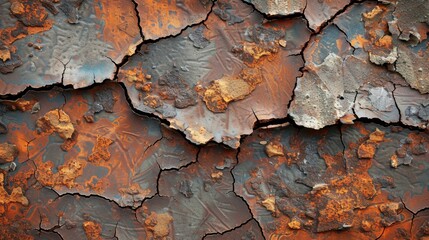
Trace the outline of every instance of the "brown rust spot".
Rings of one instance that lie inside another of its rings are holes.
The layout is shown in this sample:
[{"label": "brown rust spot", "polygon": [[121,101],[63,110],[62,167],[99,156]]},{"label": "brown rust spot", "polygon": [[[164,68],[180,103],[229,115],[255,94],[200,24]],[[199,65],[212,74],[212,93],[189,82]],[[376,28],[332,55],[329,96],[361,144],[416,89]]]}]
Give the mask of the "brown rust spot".
[{"label": "brown rust spot", "polygon": [[361,144],[358,149],[358,154],[359,158],[364,159],[370,159],[374,157],[377,148],[376,145],[374,143],[370,143],[366,142],[362,144]]},{"label": "brown rust spot", "polygon": [[101,240],[101,233],[102,229],[100,224],[96,222],[92,221],[85,221],[83,224],[83,229],[84,227],[85,234],[88,240]]},{"label": "brown rust spot", "polygon": [[170,234],[170,224],[173,220],[173,218],[170,214],[166,213],[162,213],[160,214],[153,212],[151,212],[144,222],[149,237],[155,239],[159,239],[166,240]]},{"label": "brown rust spot", "polygon": [[118,78],[121,79],[122,79],[131,83],[144,83],[146,79],[146,75],[143,71],[141,65],[140,67],[136,67],[128,69],[125,69],[121,68],[118,73]]},{"label": "brown rust spot", "polygon": [[385,227],[391,226],[392,224],[396,222],[400,222],[402,219],[400,213],[403,209],[403,207],[402,203],[394,202],[387,202],[389,203],[384,203],[379,205],[378,207],[382,215],[382,217],[381,224]]},{"label": "brown rust spot", "polygon": [[278,141],[270,141],[265,147],[265,151],[268,156],[269,157],[280,156],[284,156],[284,154],[283,145]]},{"label": "brown rust spot", "polygon": [[54,109],[56,110],[52,110],[47,113],[42,117],[37,120],[36,124],[38,128],[39,128],[41,132],[50,133],[54,132],[58,133],[59,136],[65,140],[71,138],[75,130],[70,118],[69,115],[62,110],[58,109]]},{"label": "brown rust spot", "polygon": [[[232,50],[232,52],[238,56],[248,67],[254,67],[258,65],[260,61],[263,57],[268,58],[273,54],[277,53],[279,51],[278,46],[280,42],[277,44],[258,44],[251,42],[252,43],[247,42],[243,42],[245,43],[235,46]],[[287,43],[283,40],[281,44],[285,47]]]},{"label": "brown rust spot", "polygon": [[163,104],[159,96],[153,95],[147,95],[143,100],[143,102],[145,105],[155,109],[163,105]]},{"label": "brown rust spot", "polygon": [[243,99],[247,96],[254,91],[257,85],[262,82],[262,76],[259,69],[245,69],[237,76],[225,76],[219,79],[212,81],[210,85],[206,89],[204,93],[203,99],[206,104],[207,108],[213,112],[225,112],[227,108],[229,102],[235,101]]},{"label": "brown rust spot", "polygon": [[50,161],[45,162],[38,165],[36,173],[36,178],[42,185],[46,186],[53,187],[61,185],[68,187],[70,189],[76,187],[75,179],[83,174],[83,170],[86,164],[84,161],[72,159],[67,163],[58,167],[58,171],[54,174],[53,169],[54,163]]},{"label": "brown rust spot", "polygon": [[21,187],[17,187],[13,188],[11,194],[8,193],[4,187],[5,176],[4,173],[0,173],[0,204],[17,203],[19,203],[25,206],[27,206],[29,203],[28,199],[25,197],[23,191]]},{"label": "brown rust spot", "polygon": [[99,136],[97,138],[97,142],[88,158],[88,161],[93,163],[98,164],[103,161],[107,161],[109,160],[111,155],[109,151],[108,152],[108,147],[114,142],[110,139],[105,137]]},{"label": "brown rust spot", "polygon": [[28,111],[32,110],[33,107],[36,103],[37,102],[33,100],[29,100],[19,99],[15,101],[9,101],[7,100],[1,101],[1,104],[7,106],[8,109],[12,111],[16,111],[18,110],[22,112]]},{"label": "brown rust spot", "polygon": [[201,21],[205,19],[208,12],[210,11],[212,3],[211,1],[179,0],[159,1],[157,0],[137,0],[138,5],[137,9],[140,14],[140,25],[143,30],[143,34],[147,40],[154,40],[172,35],[176,35],[187,26]]},{"label": "brown rust spot", "polygon": [[127,200],[128,199],[132,199],[132,207],[137,208],[145,198],[149,195],[150,195],[151,191],[150,189],[142,189],[140,185],[137,183],[132,183],[131,185],[127,187],[119,188],[118,190],[122,198],[123,199]]},{"label": "brown rust spot", "polygon": [[12,14],[16,17],[26,26],[39,27],[43,26],[48,16],[48,14],[41,4],[39,0],[11,0],[11,5],[10,9]]},{"label": "brown rust spot", "polygon": [[0,146],[0,164],[5,163],[12,162],[18,155],[18,149],[16,145],[7,143],[1,143]]},{"label": "brown rust spot", "polygon": [[378,144],[384,141],[384,132],[383,132],[378,129],[377,128],[374,132],[369,135],[369,139],[367,140],[359,146],[358,151],[358,157],[361,159],[372,159],[375,155],[375,153],[377,149]]},{"label": "brown rust spot", "polygon": [[71,150],[76,144],[78,140],[78,132],[76,131],[74,131],[71,138],[66,139],[63,143],[62,145],[61,143],[61,148],[62,150],[67,152]]}]

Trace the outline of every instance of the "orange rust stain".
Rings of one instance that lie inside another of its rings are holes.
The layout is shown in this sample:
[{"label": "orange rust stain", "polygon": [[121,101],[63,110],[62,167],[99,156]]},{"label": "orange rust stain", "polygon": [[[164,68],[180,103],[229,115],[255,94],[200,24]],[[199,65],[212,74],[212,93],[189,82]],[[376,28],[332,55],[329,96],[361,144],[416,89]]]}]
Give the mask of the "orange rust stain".
[{"label": "orange rust stain", "polygon": [[72,159],[65,164],[58,167],[58,171],[54,174],[53,171],[54,164],[50,161],[38,164],[36,175],[37,180],[43,185],[46,186],[53,187],[62,185],[67,187],[70,189],[76,187],[75,179],[83,174],[83,170],[86,164],[84,161]]},{"label": "orange rust stain", "polygon": [[155,212],[151,212],[144,222],[148,236],[152,239],[158,239],[165,240],[169,237],[171,229],[170,225],[173,220],[173,218],[170,214],[166,213],[162,213],[160,214]]},{"label": "orange rust stain", "polygon": [[64,110],[58,109],[54,109],[45,114],[45,115],[37,120],[36,124],[39,129],[43,132],[50,133],[54,132],[58,133],[59,136],[65,140],[71,138],[74,132],[74,127],[68,114],[63,111]]},{"label": "orange rust stain", "polygon": [[358,35],[353,39],[351,41],[352,46],[362,48],[368,44],[369,42],[366,38],[361,35]]},{"label": "orange rust stain", "polygon": [[268,157],[279,156],[284,156],[284,153],[283,146],[280,142],[275,140],[268,143],[265,147],[265,151],[268,156]]},{"label": "orange rust stain", "polygon": [[379,47],[390,48],[391,48],[393,44],[392,41],[393,41],[391,36],[387,35],[386,35],[382,37],[377,41],[375,42],[375,46]]},{"label": "orange rust stain", "polygon": [[373,18],[382,12],[383,12],[383,10],[380,6],[376,6],[374,9],[367,13],[364,13],[363,16],[368,19],[372,19]]},{"label": "orange rust stain", "polygon": [[237,76],[225,76],[219,79],[212,81],[209,86],[205,90],[203,99],[206,104],[207,108],[213,112],[225,112],[227,108],[229,102],[235,101],[243,99],[247,96],[254,91],[257,85],[262,82],[262,77],[259,69],[245,69]]},{"label": "orange rust stain", "polygon": [[92,221],[85,221],[83,224],[83,229],[84,227],[85,234],[88,240],[101,240],[101,233],[102,229],[100,224],[96,222]]},{"label": "orange rust stain", "polygon": [[[17,40],[20,39],[24,38],[28,36],[47,31],[51,29],[53,25],[54,21],[52,19],[48,19],[44,22],[43,26],[38,27],[26,26],[21,23],[16,23],[15,26],[6,28],[0,29],[0,33],[1,39],[6,46],[9,46]],[[16,50],[12,50],[13,53]]]},{"label": "orange rust stain", "polygon": [[138,11],[145,14],[140,14],[141,23],[140,23],[143,30],[143,33],[146,39],[156,39],[158,38],[176,34],[180,32],[182,28],[193,23],[203,20],[210,9],[210,5],[204,6],[201,1],[187,0],[138,0]]},{"label": "orange rust stain", "polygon": [[91,153],[88,158],[88,161],[93,163],[98,164],[103,161],[107,161],[109,160],[111,155],[109,151],[108,152],[108,148],[113,142],[111,139],[100,136],[97,136],[97,141]]},{"label": "orange rust stain", "polygon": [[378,129],[377,129],[372,133],[370,134],[368,140],[367,140],[359,146],[358,151],[358,157],[362,159],[372,159],[374,156],[377,149],[378,144],[384,141],[384,132],[383,132]]},{"label": "orange rust stain", "polygon": [[21,187],[17,187],[12,189],[11,193],[9,194],[4,187],[5,175],[4,173],[0,173],[0,204],[17,203],[19,203],[25,206],[27,206],[29,203],[28,199],[25,196]]},{"label": "orange rust stain", "polygon": [[134,54],[137,45],[141,42],[139,29],[137,26],[138,22],[134,10],[134,4],[130,1],[106,0],[98,0],[94,2],[94,8],[97,19],[101,19],[104,21],[102,37],[103,41],[111,43],[113,47],[113,49],[109,51],[110,55],[117,56],[121,55],[121,50],[128,48],[126,54],[130,55]]}]

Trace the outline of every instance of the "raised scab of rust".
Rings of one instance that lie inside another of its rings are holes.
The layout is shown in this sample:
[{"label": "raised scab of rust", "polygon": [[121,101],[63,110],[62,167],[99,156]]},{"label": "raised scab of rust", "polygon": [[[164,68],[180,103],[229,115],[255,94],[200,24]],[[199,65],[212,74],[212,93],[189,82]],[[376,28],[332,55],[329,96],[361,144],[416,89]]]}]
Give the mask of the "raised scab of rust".
[{"label": "raised scab of rust", "polygon": [[83,223],[83,227],[85,231],[86,236],[88,240],[101,240],[101,229],[102,231],[100,224],[97,223],[92,221],[87,221]]},{"label": "raised scab of rust", "polygon": [[65,186],[70,189],[74,188],[78,185],[75,181],[76,178],[82,175],[86,164],[84,161],[78,160],[70,160],[69,162],[54,169],[54,163],[50,161],[40,164],[37,169],[36,174],[36,178],[39,182],[45,186],[54,187],[59,186]]},{"label": "raised scab of rust", "polygon": [[18,149],[16,145],[7,143],[1,143],[0,146],[0,164],[8,163],[14,161],[15,159],[18,155]]},{"label": "raised scab of rust", "polygon": [[13,188],[10,194],[6,191],[5,186],[5,175],[4,173],[0,173],[0,204],[5,205],[11,203],[19,203],[25,206],[27,206],[29,203],[28,199],[25,196],[22,188],[21,187],[17,187]]},{"label": "raised scab of rust", "polygon": [[358,151],[358,157],[362,159],[370,159],[374,157],[378,144],[384,141],[384,132],[383,132],[378,129],[375,129],[377,130],[370,134],[368,140],[367,140],[359,146]]},{"label": "raised scab of rust", "polygon": [[225,112],[227,108],[229,102],[243,99],[252,92],[254,91],[258,84],[262,82],[262,77],[259,69],[244,69],[238,77],[225,76],[210,83],[210,85],[205,89],[204,94],[204,100],[206,104],[207,108],[214,112]]},{"label": "raised scab of rust", "polygon": [[59,136],[65,140],[68,139],[72,138],[72,136],[75,130],[70,118],[69,115],[62,110],[60,109],[56,109],[48,112],[42,117],[37,120],[36,124],[37,128],[39,128],[42,133],[50,133],[54,132],[58,133]]},{"label": "raised scab of rust", "polygon": [[100,162],[101,161],[107,161],[109,160],[111,155],[108,149],[109,145],[110,145],[114,142],[111,139],[100,136],[98,138],[97,136],[96,144],[93,149],[92,153],[88,157],[88,161],[89,161],[96,164]]}]

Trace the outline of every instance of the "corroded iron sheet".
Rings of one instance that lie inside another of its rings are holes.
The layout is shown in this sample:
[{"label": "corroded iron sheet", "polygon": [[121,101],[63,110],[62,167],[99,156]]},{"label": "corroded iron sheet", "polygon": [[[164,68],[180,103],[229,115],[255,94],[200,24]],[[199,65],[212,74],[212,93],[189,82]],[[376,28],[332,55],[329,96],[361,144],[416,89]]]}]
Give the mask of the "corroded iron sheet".
[{"label": "corroded iron sheet", "polygon": [[29,87],[38,88],[58,83],[65,85],[71,85],[76,88],[85,87],[104,80],[114,78],[116,67],[115,63],[120,63],[125,55],[130,55],[134,53],[136,46],[142,39],[137,25],[138,18],[135,12],[135,6],[132,1],[115,0],[111,1],[85,0],[64,1],[38,0],[23,0],[9,1],[5,0],[0,3],[1,7],[0,32],[0,61],[0,95],[19,93]]},{"label": "corroded iron sheet", "polygon": [[334,1],[268,0],[4,0],[0,0],[0,239],[187,239],[271,239],[429,239],[429,78],[429,20],[429,2],[425,0]]},{"label": "corroded iron sheet", "polygon": [[187,29],[177,37],[164,39],[154,43],[143,44],[139,53],[134,56],[120,69],[118,79],[125,84],[133,105],[139,110],[154,114],[169,121],[172,127],[183,131],[189,140],[197,144],[204,144],[211,140],[224,143],[234,148],[238,148],[240,135],[251,133],[254,123],[258,120],[286,117],[288,104],[291,97],[296,77],[300,75],[299,69],[304,63],[298,54],[310,35],[303,20],[299,19],[281,20],[265,23],[262,16],[256,12],[249,6],[239,1],[217,1],[212,13],[204,24]]},{"label": "corroded iron sheet", "polygon": [[357,239],[372,239],[380,236],[392,226],[399,225],[398,230],[409,233],[412,214],[428,207],[429,202],[425,201],[428,195],[428,133],[412,131],[398,127],[386,127],[375,124],[356,123],[353,125],[340,127],[332,127],[317,131],[298,128],[291,126],[279,129],[258,130],[244,141],[238,159],[239,164],[233,170],[236,192],[248,202],[256,219],[261,225],[266,239],[299,238],[314,238],[318,237],[339,239],[352,236]]}]

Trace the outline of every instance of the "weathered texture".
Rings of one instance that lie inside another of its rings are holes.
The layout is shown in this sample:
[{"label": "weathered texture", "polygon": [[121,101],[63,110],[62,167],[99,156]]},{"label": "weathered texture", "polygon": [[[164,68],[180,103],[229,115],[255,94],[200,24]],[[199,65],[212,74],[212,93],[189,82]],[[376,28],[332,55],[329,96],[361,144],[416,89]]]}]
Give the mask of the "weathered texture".
[{"label": "weathered texture", "polygon": [[15,144],[1,143],[0,146],[0,164],[8,163],[14,161],[18,154],[18,150]]},{"label": "weathered texture", "polygon": [[91,85],[95,82],[101,82],[108,78],[113,79],[116,69],[115,63],[121,62],[124,56],[133,54],[137,45],[141,40],[140,34],[133,2],[129,0],[99,1],[86,0],[82,1],[53,2],[47,1],[27,0],[23,1],[2,1],[0,26],[2,38],[0,44],[0,49],[9,49],[10,59],[4,61],[9,55],[3,55],[0,65],[0,95],[16,94],[31,86],[37,88],[58,83],[79,88]]},{"label": "weathered texture", "polygon": [[312,68],[309,67],[308,72],[305,72],[303,78],[298,78],[298,82],[295,90],[295,98],[292,103],[289,112],[292,117],[297,124],[310,128],[319,129],[325,126],[334,124],[341,117],[351,110],[353,99],[345,95],[345,87],[346,83],[342,76],[343,70],[341,69],[343,65],[342,59],[337,54],[329,54],[321,65],[316,65]]},{"label": "weathered texture", "polygon": [[233,240],[237,239],[237,236],[240,236],[242,240],[243,239],[261,240],[264,239],[260,228],[255,220],[251,220],[245,224],[229,232],[227,232],[223,234],[219,234],[209,235],[205,238],[203,239],[212,240]]},{"label": "weathered texture", "polygon": [[[147,224],[153,222],[153,218],[165,218],[168,216],[169,221],[162,221],[167,226],[162,226],[163,238],[180,239],[200,239],[205,235],[209,233],[214,233],[223,232],[236,227],[247,221],[251,216],[246,205],[242,199],[238,198],[232,190],[233,177],[230,172],[236,162],[236,152],[221,146],[208,146],[202,148],[198,156],[199,161],[179,170],[174,170],[162,172],[159,181],[159,195],[144,202],[142,207],[137,210],[137,217],[141,223]],[[156,237],[156,229],[161,227],[155,225],[151,231]],[[158,225],[163,223],[158,221]]]},{"label": "weathered texture", "polygon": [[305,0],[266,0],[268,1],[262,0],[244,0],[247,2],[253,5],[257,9],[265,14],[269,16],[285,16],[297,13],[302,13],[307,4]]},{"label": "weathered texture", "polygon": [[[428,137],[427,133],[412,131],[395,127],[389,128],[374,124],[363,124],[358,122],[341,128],[333,127],[318,131],[295,128],[291,126],[277,129],[258,130],[244,141],[238,158],[239,163],[232,172],[236,180],[235,189],[249,204],[255,218],[261,225],[266,239],[286,237],[312,239],[319,236],[341,238],[346,236],[358,239],[371,239],[381,235],[385,226],[388,232],[391,225],[397,222],[401,224],[397,229],[406,232],[410,229],[406,224],[411,218],[413,214],[406,209],[425,209],[429,203],[423,201],[413,202],[411,198],[427,197],[429,163],[427,157]],[[261,141],[271,141],[275,139],[280,143],[285,154],[269,157]],[[401,159],[410,159],[407,164],[412,167],[401,166],[396,169],[391,166],[390,157],[394,155],[405,146],[405,152]],[[363,152],[363,145],[373,148],[369,154]],[[331,230],[343,230],[335,233]]]},{"label": "weathered texture", "polygon": [[140,21],[140,26],[142,29],[145,40],[154,40],[179,34],[187,26],[199,23],[206,19],[207,15],[211,10],[213,4],[211,0],[186,0],[182,1],[178,0],[169,1],[161,0],[163,1],[155,0],[137,0],[137,9],[139,13]]},{"label": "weathered texture", "polygon": [[429,76],[429,40],[425,40],[419,44],[415,47],[410,47],[400,46],[398,54],[398,59],[396,63],[396,69],[404,78],[408,82],[412,88],[419,90],[420,93],[425,94],[429,93]]},{"label": "weathered texture", "polygon": [[[253,124],[258,120],[286,117],[288,105],[299,69],[303,63],[301,58],[291,54],[298,54],[310,35],[304,21],[299,19],[279,20],[263,24],[263,17],[249,6],[239,1],[217,1],[211,14],[205,22],[206,29],[199,26],[187,29],[178,36],[143,45],[139,54],[132,57],[119,72],[119,80],[125,84],[134,107],[144,112],[152,113],[169,121],[171,126],[184,132],[189,140],[198,144],[203,144],[211,140],[224,143],[237,149],[241,135],[251,133]],[[196,43],[197,39],[207,39],[210,43],[205,43],[204,48]],[[233,15],[247,20],[230,22],[229,20]],[[229,8],[227,12],[231,17],[222,15],[226,4]]]},{"label": "weathered texture", "polygon": [[[138,207],[145,198],[153,196],[157,190],[157,177],[162,168],[178,168],[196,160],[197,148],[184,140],[172,140],[182,137],[161,126],[159,121],[135,115],[128,106],[122,89],[116,84],[106,84],[90,90],[59,92],[55,91],[42,93],[33,92],[27,93],[29,99],[35,99],[43,106],[38,113],[24,112],[5,112],[18,118],[9,118],[5,122],[5,126],[14,126],[23,129],[28,129],[23,141],[14,144],[23,144],[24,151],[28,151],[28,156],[35,165],[36,169],[35,177],[43,186],[50,187],[60,194],[71,193],[79,193],[83,195],[98,194],[108,199],[116,201],[120,206],[127,206]],[[85,121],[85,114],[100,105],[99,94],[107,91],[113,99],[118,100],[105,111],[95,114],[92,122]],[[54,99],[55,104],[51,103],[47,95]],[[134,169],[130,173],[127,169]]]},{"label": "weathered texture", "polygon": [[[395,90],[403,87],[408,89],[411,87],[417,89],[422,93],[426,93],[427,51],[427,44],[425,40],[413,47],[413,43],[404,42],[399,40],[398,32],[395,28],[394,15],[395,8],[393,4],[380,4],[372,2],[366,2],[351,5],[318,34],[310,40],[308,47],[303,51],[306,62],[302,77],[297,79],[297,86],[294,91],[295,97],[291,104],[289,113],[298,125],[318,129],[334,124],[346,115],[353,113],[359,118],[379,119],[388,123],[400,121],[408,125],[425,127],[418,122],[412,123],[404,118],[403,111],[400,106],[406,104],[395,98]],[[397,71],[399,74],[387,70],[384,65],[387,65],[389,69]],[[426,28],[419,26],[422,30]]]},{"label": "weathered texture", "polygon": [[309,23],[309,27],[315,31],[319,31],[323,24],[324,24],[329,20],[336,14],[341,10],[343,10],[350,2],[350,0],[337,0],[335,1],[329,0],[327,1],[307,1],[306,6],[304,13],[305,17]]},{"label": "weathered texture", "polygon": [[429,235],[429,103],[428,64],[429,2],[425,0],[334,1],[298,0],[111,0],[0,0],[0,239],[247,239],[427,239]]}]

